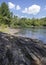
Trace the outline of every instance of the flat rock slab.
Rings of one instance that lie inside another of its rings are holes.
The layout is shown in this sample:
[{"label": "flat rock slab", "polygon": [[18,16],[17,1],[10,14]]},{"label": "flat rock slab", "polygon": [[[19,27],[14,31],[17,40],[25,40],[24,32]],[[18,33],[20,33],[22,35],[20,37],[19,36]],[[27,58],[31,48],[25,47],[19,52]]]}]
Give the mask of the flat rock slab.
[{"label": "flat rock slab", "polygon": [[0,32],[0,65],[46,65],[46,44],[45,44],[41,41],[36,39],[32,39],[23,37],[17,37],[4,33]]}]

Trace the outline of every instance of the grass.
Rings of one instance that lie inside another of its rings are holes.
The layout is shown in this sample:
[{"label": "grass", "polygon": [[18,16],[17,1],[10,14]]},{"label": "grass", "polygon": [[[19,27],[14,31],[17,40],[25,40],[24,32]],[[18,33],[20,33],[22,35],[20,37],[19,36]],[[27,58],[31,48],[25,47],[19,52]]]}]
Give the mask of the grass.
[{"label": "grass", "polygon": [[9,33],[9,28],[6,26],[0,26],[0,32]]},{"label": "grass", "polygon": [[7,33],[13,35],[15,32],[17,34],[19,30],[17,29],[13,29],[5,25],[1,25],[0,28],[0,32]]}]

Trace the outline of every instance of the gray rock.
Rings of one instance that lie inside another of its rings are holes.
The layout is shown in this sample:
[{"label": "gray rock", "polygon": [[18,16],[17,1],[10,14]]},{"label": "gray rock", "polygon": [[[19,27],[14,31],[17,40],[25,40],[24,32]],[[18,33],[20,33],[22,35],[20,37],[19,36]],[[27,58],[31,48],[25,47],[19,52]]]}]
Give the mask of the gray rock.
[{"label": "gray rock", "polygon": [[22,37],[18,37],[12,36],[8,34],[0,32],[0,65],[46,65],[46,46],[42,41],[35,39],[26,38]]}]

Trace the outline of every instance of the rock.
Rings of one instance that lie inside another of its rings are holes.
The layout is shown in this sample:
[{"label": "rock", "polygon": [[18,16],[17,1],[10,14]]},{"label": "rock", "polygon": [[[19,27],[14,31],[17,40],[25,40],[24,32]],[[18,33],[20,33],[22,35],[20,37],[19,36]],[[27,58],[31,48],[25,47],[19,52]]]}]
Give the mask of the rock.
[{"label": "rock", "polygon": [[40,40],[27,38],[21,37],[17,37],[4,33],[0,32],[0,65],[46,65],[46,44],[45,44],[41,41]]}]

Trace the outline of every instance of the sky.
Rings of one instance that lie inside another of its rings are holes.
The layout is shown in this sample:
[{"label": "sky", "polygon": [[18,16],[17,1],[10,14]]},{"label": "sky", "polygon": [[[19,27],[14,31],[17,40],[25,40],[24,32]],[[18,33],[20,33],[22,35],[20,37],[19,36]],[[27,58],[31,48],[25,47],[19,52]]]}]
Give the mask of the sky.
[{"label": "sky", "polygon": [[35,17],[36,18],[41,18],[46,17],[46,0],[0,0],[0,5],[2,2],[6,2],[8,5],[11,12],[13,12],[13,14],[22,18],[22,17],[31,18]]}]

